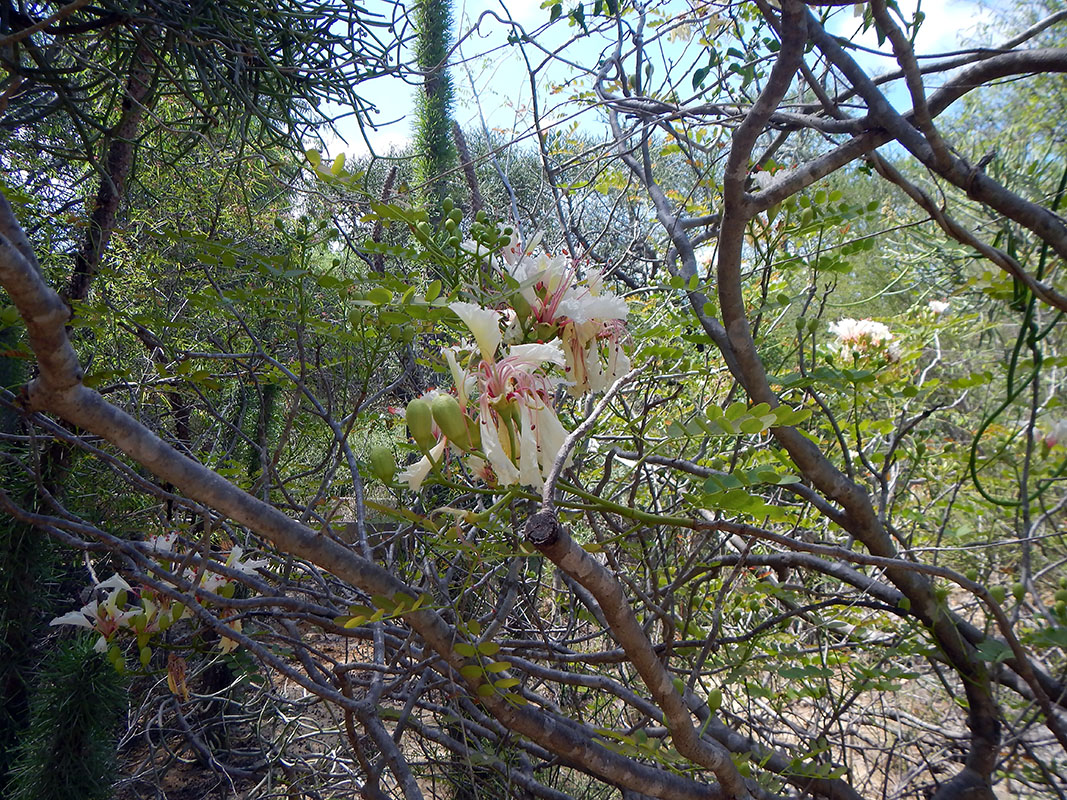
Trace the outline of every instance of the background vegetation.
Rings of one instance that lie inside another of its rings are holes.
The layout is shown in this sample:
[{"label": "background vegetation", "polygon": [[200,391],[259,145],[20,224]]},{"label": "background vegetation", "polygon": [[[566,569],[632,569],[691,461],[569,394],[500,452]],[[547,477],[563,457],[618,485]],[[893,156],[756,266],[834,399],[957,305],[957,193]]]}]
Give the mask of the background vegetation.
[{"label": "background vegetation", "polygon": [[[0,4],[0,191],[0,795],[16,797],[716,798],[1063,797],[1067,794],[1067,494],[1062,203],[1067,180],[1063,135],[1066,10],[1051,0],[1002,8],[968,50],[922,52],[923,18],[890,2],[550,3],[533,30],[494,11],[536,89],[526,137],[451,125],[461,66],[449,4],[133,3],[77,2]],[[519,296],[543,302],[555,289],[513,265],[554,256],[582,299],[603,273],[601,300],[626,299],[626,325],[595,315],[588,364],[611,358],[618,340],[633,366],[585,394],[546,358],[527,369],[507,347],[564,337],[567,316],[528,318]],[[428,447],[410,437],[404,409],[432,388],[466,397],[442,350],[457,345],[475,375],[498,368],[476,345],[458,302],[501,311],[499,362],[513,369],[508,401],[463,409],[483,443],[444,445],[422,483],[409,479]],[[385,74],[404,78],[421,91],[414,146],[386,157],[349,158],[324,148],[335,108],[367,124],[362,83]],[[549,408],[574,438],[545,452],[537,482],[508,482],[489,450],[485,424],[514,432],[524,402]],[[520,395],[523,369],[556,378],[547,390]],[[859,41],[865,31],[889,58],[876,70]]]}]

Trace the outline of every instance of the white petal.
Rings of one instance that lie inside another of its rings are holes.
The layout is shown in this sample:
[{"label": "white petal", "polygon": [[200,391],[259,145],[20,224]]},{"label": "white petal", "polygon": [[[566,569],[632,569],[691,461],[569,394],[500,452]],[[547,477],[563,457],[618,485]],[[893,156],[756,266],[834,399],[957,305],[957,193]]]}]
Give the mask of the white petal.
[{"label": "white petal", "polygon": [[521,412],[522,421],[521,425],[519,467],[519,483],[539,489],[543,486],[543,480],[538,464],[538,452],[537,441],[534,431],[534,411],[527,407],[522,407]]},{"label": "white petal", "polygon": [[609,346],[609,359],[607,369],[609,380],[609,386],[621,377],[629,372],[631,368],[631,361],[622,346],[617,342],[612,342]]},{"label": "white petal", "polygon": [[613,294],[596,295],[586,292],[581,295],[574,295],[566,298],[559,304],[559,314],[568,317],[578,323],[583,323],[595,320],[625,319],[628,312],[628,306],[624,299]]},{"label": "white petal", "polygon": [[[443,438],[429,451],[429,457],[423,456],[420,460],[409,466],[399,474],[398,479],[407,482],[412,491],[419,491],[423,482],[431,471],[433,463],[440,463],[447,441]],[[430,461],[431,456],[434,462]]]},{"label": "white petal", "polygon": [[504,452],[496,426],[487,421],[490,414],[483,412],[479,417],[482,445],[483,452],[492,467],[500,485],[511,485],[517,483],[519,479],[519,472]]},{"label": "white petal", "polygon": [[467,457],[467,465],[472,474],[484,482],[488,482],[488,473],[489,465],[484,459],[477,455],[472,454]]},{"label": "white petal", "polygon": [[501,255],[506,264],[510,266],[514,266],[522,260],[526,253],[533,249],[542,234],[536,234],[530,245],[524,248],[519,237],[518,231],[512,226],[506,226],[502,223],[498,225],[498,233],[502,235],[505,227],[512,227],[512,231],[509,242],[501,251]]},{"label": "white petal", "polygon": [[[567,436],[567,432],[551,407],[546,405],[539,409],[536,416],[539,457],[543,472],[546,476],[555,459],[562,449],[565,440]],[[565,464],[570,464],[572,460],[569,456]]]},{"label": "white petal", "polygon": [[556,340],[548,343],[535,343],[514,345],[509,350],[507,358],[512,361],[527,365],[534,369],[548,362],[560,366],[564,365],[566,360],[562,349]]},{"label": "white petal", "polygon": [[525,255],[514,263],[508,263],[507,270],[508,274],[520,285],[520,293],[531,307],[535,307],[539,301],[533,287],[540,280],[541,272],[531,257]]},{"label": "white petal", "polygon": [[492,361],[502,340],[502,335],[499,327],[500,313],[490,309],[486,309],[476,304],[461,302],[454,302],[448,306],[463,321],[473,334],[483,358],[488,361]]},{"label": "white petal", "polygon": [[97,588],[108,589],[121,590],[132,591],[132,587],[117,573],[102,583],[98,584]]},{"label": "white petal", "polygon": [[598,343],[595,339],[591,341],[587,350],[586,360],[588,375],[589,388],[592,393],[599,393],[604,391],[609,388],[611,383],[601,361]]},{"label": "white petal", "polygon": [[52,619],[49,624],[50,626],[67,625],[73,625],[90,629],[94,627],[81,611],[73,611]]},{"label": "white petal", "polygon": [[459,402],[462,408],[466,408],[470,394],[473,390],[477,383],[477,378],[460,367],[456,357],[456,347],[442,348],[442,353],[450,369],[457,392]]},{"label": "white petal", "polygon": [[492,252],[486,245],[477,242],[473,240],[464,240],[460,245],[460,250],[464,251],[482,259],[483,262],[489,262]]},{"label": "white petal", "polygon": [[146,547],[151,551],[159,551],[168,552],[176,550],[179,535],[175,532],[152,536],[145,541]]}]

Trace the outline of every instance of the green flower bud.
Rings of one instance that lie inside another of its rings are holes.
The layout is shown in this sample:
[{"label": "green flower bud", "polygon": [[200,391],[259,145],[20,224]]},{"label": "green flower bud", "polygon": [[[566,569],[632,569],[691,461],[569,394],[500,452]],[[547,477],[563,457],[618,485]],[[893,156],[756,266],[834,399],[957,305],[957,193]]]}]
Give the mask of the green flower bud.
[{"label": "green flower bud", "polygon": [[456,398],[451,395],[439,395],[434,400],[431,406],[433,418],[449,441],[466,451],[472,448],[465,417]]},{"label": "green flower bud", "polygon": [[466,424],[472,447],[471,450],[481,450],[481,440],[480,427],[477,421],[469,417],[466,417]]},{"label": "green flower bud", "polygon": [[432,433],[433,417],[430,406],[425,400],[416,399],[409,402],[406,411],[406,421],[412,437],[420,449],[425,452],[430,450],[436,443]]},{"label": "green flower bud", "polygon": [[382,445],[371,448],[368,457],[368,462],[373,475],[386,484],[391,484],[397,472],[397,463],[392,448]]}]

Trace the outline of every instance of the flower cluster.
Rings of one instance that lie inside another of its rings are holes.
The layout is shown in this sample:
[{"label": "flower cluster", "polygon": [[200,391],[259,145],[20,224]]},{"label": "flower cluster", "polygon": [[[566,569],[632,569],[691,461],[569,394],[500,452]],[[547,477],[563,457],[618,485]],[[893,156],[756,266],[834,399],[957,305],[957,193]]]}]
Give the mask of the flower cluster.
[{"label": "flower cluster", "polygon": [[566,361],[567,387],[572,396],[579,397],[589,392],[606,391],[617,377],[629,371],[630,363],[621,345],[628,308],[624,299],[604,290],[602,276],[598,270],[590,270],[584,282],[579,279],[576,265],[565,253],[558,255],[534,254],[519,247],[516,236],[512,233],[512,242],[502,252],[504,270],[521,287],[513,300],[515,316],[509,328],[509,339],[521,340],[533,334],[539,341],[549,341],[556,336],[560,339]]},{"label": "flower cluster", "polygon": [[467,465],[476,476],[490,484],[541,487],[567,435],[553,404],[557,387],[564,387],[575,398],[606,390],[631,367],[622,345],[628,306],[623,299],[604,289],[601,275],[593,270],[580,279],[577,265],[566,255],[533,254],[533,245],[523,248],[513,233],[494,264],[506,284],[515,287],[503,308],[487,308],[471,302],[455,302],[449,305],[473,337],[473,345],[445,347],[442,352],[455,384],[454,395],[432,390],[407,406],[408,427],[425,455],[398,476],[416,492],[434,467],[439,466],[449,447],[468,454]]},{"label": "flower cluster", "polygon": [[857,356],[881,356],[892,363],[900,359],[900,351],[893,334],[885,324],[868,319],[859,320],[846,318],[830,325],[830,331],[837,339],[833,347],[840,352],[849,352]]},{"label": "flower cluster", "polygon": [[[122,629],[135,634],[142,646],[149,636],[165,631],[173,624],[192,615],[188,608],[148,586],[141,586],[135,589],[117,574],[93,587],[93,599],[78,610],[54,618],[49,625],[73,625],[91,630],[100,635],[93,649],[99,652],[106,651],[110,642]],[[173,532],[152,537],[145,541],[145,549],[162,564],[170,566],[184,559],[178,534]],[[225,597],[232,597],[235,587],[233,580],[212,570],[203,570],[198,578],[195,570],[187,567],[181,576],[188,582],[194,583],[206,591]],[[226,566],[248,575],[269,564],[266,560],[242,559],[243,549],[235,544],[225,562]],[[238,647],[236,641],[223,637],[218,645],[224,654]],[[239,620],[230,626],[240,630]]]},{"label": "flower cluster", "polygon": [[95,598],[78,610],[51,619],[50,626],[72,625],[92,630],[99,634],[99,638],[94,647],[97,652],[105,652],[109,641],[120,628],[132,628],[132,619],[141,609],[126,608],[128,594],[133,589],[122,577],[117,574],[94,587]]}]

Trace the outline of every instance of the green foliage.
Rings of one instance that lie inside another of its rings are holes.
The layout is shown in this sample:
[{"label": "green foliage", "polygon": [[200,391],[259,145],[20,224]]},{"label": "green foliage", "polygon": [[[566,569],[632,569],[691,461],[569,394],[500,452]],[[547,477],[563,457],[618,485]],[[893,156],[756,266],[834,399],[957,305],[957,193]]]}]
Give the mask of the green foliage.
[{"label": "green foliage", "polygon": [[84,636],[61,643],[42,667],[31,709],[29,726],[22,735],[6,796],[12,800],[68,800],[75,797],[87,800],[104,800],[111,796],[115,776],[115,734],[125,712],[126,694],[122,679],[102,655],[93,651],[93,638]]}]

